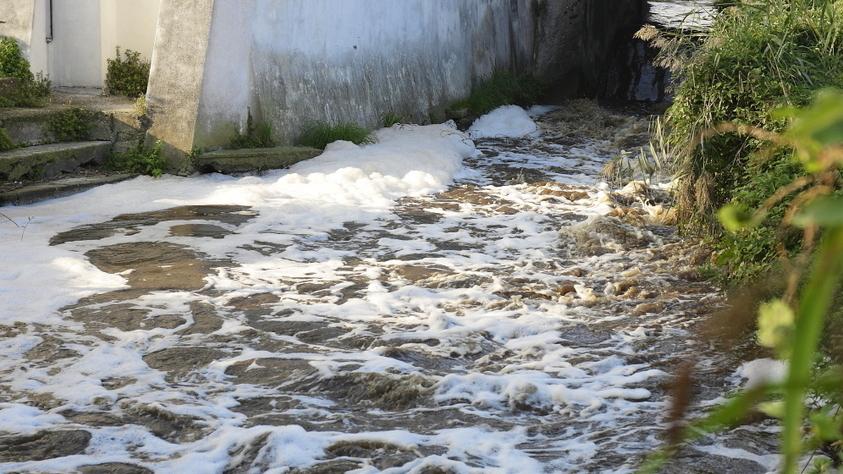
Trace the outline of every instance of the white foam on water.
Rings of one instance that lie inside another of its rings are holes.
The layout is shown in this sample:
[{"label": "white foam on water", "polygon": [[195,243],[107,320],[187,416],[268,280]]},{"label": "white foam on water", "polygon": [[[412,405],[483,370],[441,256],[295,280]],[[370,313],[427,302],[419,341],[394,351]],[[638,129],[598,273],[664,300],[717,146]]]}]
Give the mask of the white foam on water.
[{"label": "white foam on water", "polygon": [[529,113],[519,106],[513,105],[501,107],[477,119],[471,127],[468,132],[473,139],[488,138],[520,138],[536,134],[538,131],[538,126],[532,119]]},{"label": "white foam on water", "polygon": [[[339,442],[378,442],[414,453],[411,461],[383,472],[420,472],[433,466],[458,472],[516,472],[573,471],[591,468],[610,445],[632,457],[651,447],[665,403],[659,388],[668,375],[640,356],[652,340],[652,324],[669,326],[683,317],[671,309],[657,319],[594,308],[610,283],[631,276],[629,260],[650,258],[647,248],[630,257],[625,250],[587,257],[570,253],[570,232],[579,222],[612,212],[611,196],[598,176],[606,159],[592,142],[570,147],[546,143],[552,153],[506,148],[485,157],[468,137],[449,125],[400,126],[376,132],[377,144],[360,146],[338,141],[315,159],[258,177],[140,178],[32,206],[1,209],[18,222],[34,216],[22,240],[18,228],[0,227],[0,241],[10,258],[0,271],[0,325],[24,324],[19,332],[0,340],[1,383],[13,393],[55,399],[55,409],[38,409],[20,402],[0,404],[0,432],[29,433],[45,429],[80,429],[80,425],[60,414],[68,410],[123,414],[143,406],[192,419],[202,436],[180,443],[163,440],[138,423],[109,427],[81,426],[93,435],[85,453],[52,460],[0,464],[0,470],[65,472],[92,463],[128,462],[162,472],[220,472],[238,462],[259,439],[254,464],[267,473],[309,467],[329,457],[329,448]],[[125,330],[106,326],[97,333],[59,309],[87,296],[126,288],[128,274],[112,275],[91,266],[84,254],[90,250],[130,242],[164,242],[183,245],[209,258],[227,262],[209,274],[201,291],[155,291],[121,302],[151,321],[173,315],[184,317],[183,325]],[[103,222],[120,214],[145,212],[187,205],[241,205],[257,214],[240,226],[212,220],[168,221],[100,239],[49,246],[50,237],[78,226]],[[429,401],[396,413],[365,403],[348,412],[345,397],[311,387],[289,388],[305,379],[328,385],[334,378],[368,376],[398,380],[400,388],[424,380]],[[481,136],[539,139],[537,125],[522,108],[504,107],[479,120],[472,129]],[[150,368],[143,356],[175,347],[215,350],[213,359],[173,384],[165,371]],[[477,171],[484,166],[496,173],[507,167],[548,172],[551,180],[586,193],[578,201],[546,195],[524,182],[492,185],[493,174]],[[247,375],[278,361],[296,363],[313,373],[268,385],[237,382],[227,371],[245,365]],[[256,329],[256,324],[309,324],[338,332],[331,341],[308,342],[303,335]],[[29,351],[53,335],[75,354],[58,360],[21,363]],[[217,239],[169,235],[172,224],[209,223],[234,232]],[[206,305],[223,321],[209,334],[183,334],[196,323],[191,305]],[[243,405],[262,398],[274,401],[266,415],[287,417],[273,423],[268,417],[243,414]],[[445,191],[457,179],[463,192],[481,195],[443,204],[430,194]],[[234,308],[236,301],[268,294],[273,296],[258,315]],[[356,424],[361,413],[402,429]],[[430,428],[421,421],[433,414],[454,422]],[[559,285],[576,285],[574,293],[555,294]],[[348,241],[336,238],[336,231],[349,231]],[[381,472],[366,463],[358,472]],[[409,266],[429,272],[414,276]],[[568,271],[584,267],[586,276]],[[463,168],[466,159],[479,169]],[[631,470],[620,462],[612,469]]]}]

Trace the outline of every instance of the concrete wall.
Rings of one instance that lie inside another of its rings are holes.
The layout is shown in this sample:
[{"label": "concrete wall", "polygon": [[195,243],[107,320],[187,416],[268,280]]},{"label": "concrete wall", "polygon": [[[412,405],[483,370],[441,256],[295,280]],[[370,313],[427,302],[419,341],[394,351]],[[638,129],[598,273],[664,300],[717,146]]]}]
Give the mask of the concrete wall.
[{"label": "concrete wall", "polygon": [[[157,105],[152,111],[154,137],[175,145],[191,142],[193,147],[213,147],[227,144],[236,130],[244,128],[249,109],[256,120],[270,123],[279,142],[292,142],[307,122],[318,120],[334,122],[351,121],[374,128],[385,113],[397,113],[425,121],[428,113],[468,94],[473,83],[497,69],[528,67],[532,62],[536,0],[401,0],[207,0],[211,27],[206,41],[195,35],[163,35],[159,25],[156,57],[188,49],[191,55],[205,57],[196,125],[192,140],[182,130],[174,131],[161,124],[170,122],[168,115],[184,113],[173,108],[165,97],[192,94],[195,83],[177,85],[184,75],[172,68],[172,61],[154,60],[149,102]],[[180,0],[164,0],[164,7],[178,16],[186,3]],[[191,22],[173,19],[183,26]],[[182,144],[175,147],[188,152]],[[170,88],[183,89],[183,94]]]},{"label": "concrete wall", "polygon": [[154,118],[149,137],[154,140],[160,139],[165,143],[167,154],[171,156],[188,154],[193,148],[202,90],[208,45],[213,14],[213,0],[166,0],[162,2],[151,64],[150,80],[147,97],[147,114]]},{"label": "concrete wall", "polygon": [[[0,25],[0,35],[15,37],[20,41],[30,61],[34,73],[41,72],[49,76],[55,86],[102,87],[106,72],[106,60],[115,56],[116,46],[140,51],[145,58],[151,57],[161,0],[52,0],[52,15],[50,15],[49,0],[0,0],[0,20],[7,22]],[[52,32],[52,42],[47,40]]]},{"label": "concrete wall", "polygon": [[[153,123],[151,134],[185,153],[195,147],[210,148],[227,145],[235,131],[244,129],[249,110],[256,121],[270,123],[279,142],[293,142],[308,121],[350,121],[375,128],[385,113],[397,113],[417,120],[438,119],[444,105],[468,95],[473,84],[500,68],[534,73],[558,85],[559,95],[596,94],[610,62],[607,55],[619,32],[628,33],[643,19],[645,1],[635,0],[206,0],[199,2],[164,0],[149,94]],[[202,68],[200,84],[169,58],[188,53],[190,68]],[[175,116],[196,126],[171,128]],[[194,97],[199,87],[199,103],[182,103],[177,97]],[[204,20],[194,24],[199,9]],[[176,23],[186,30],[174,32]],[[211,19],[206,33],[204,18]],[[173,18],[166,18],[164,11],[172,12]]]},{"label": "concrete wall", "polygon": [[28,53],[28,45],[31,40],[33,16],[34,12],[34,0],[0,0],[0,21],[5,22],[0,25],[0,35],[14,38],[25,45]]},{"label": "concrete wall", "polygon": [[101,87],[102,83],[100,19],[100,0],[53,0],[53,41],[48,44],[49,66],[49,76],[55,86]]},{"label": "concrete wall", "polygon": [[[107,68],[106,60],[115,57],[115,51],[118,46],[123,50],[129,49],[140,52],[143,58],[150,59],[152,55],[156,29],[160,10],[161,0],[100,0],[101,70],[101,80],[104,81]],[[62,0],[66,1],[77,1],[75,0]]]}]

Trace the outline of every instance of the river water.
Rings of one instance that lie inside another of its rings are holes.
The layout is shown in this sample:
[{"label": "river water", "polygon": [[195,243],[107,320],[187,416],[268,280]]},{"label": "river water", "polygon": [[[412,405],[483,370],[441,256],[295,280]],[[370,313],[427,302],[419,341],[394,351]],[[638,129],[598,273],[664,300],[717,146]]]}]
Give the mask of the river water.
[{"label": "river water", "polygon": [[[604,167],[620,148],[632,149],[646,140],[647,118],[600,108],[589,102],[572,102],[560,108],[532,110],[539,130],[517,138],[471,138],[447,126],[398,126],[378,132],[377,145],[335,144],[321,157],[288,170],[249,177],[142,178],[37,205],[1,210],[27,228],[3,227],[0,234],[7,257],[2,271],[0,355],[0,471],[49,472],[629,472],[661,443],[674,369],[692,357],[700,370],[694,398],[702,408],[741,383],[739,356],[717,350],[697,328],[724,305],[723,297],[694,270],[708,255],[702,246],[678,238],[664,187],[634,183],[618,190],[607,185]],[[685,451],[672,472],[764,472],[775,467],[773,428],[760,424]]]}]

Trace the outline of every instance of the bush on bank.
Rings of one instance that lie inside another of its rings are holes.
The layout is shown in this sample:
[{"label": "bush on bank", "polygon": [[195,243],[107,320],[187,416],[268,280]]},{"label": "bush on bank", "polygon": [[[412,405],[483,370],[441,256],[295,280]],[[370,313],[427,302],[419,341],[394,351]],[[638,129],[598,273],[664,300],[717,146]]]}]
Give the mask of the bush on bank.
[{"label": "bush on bank", "polygon": [[5,80],[0,82],[0,107],[28,107],[43,106],[50,94],[50,81],[41,74],[33,75],[30,69],[30,63],[24,56],[19,45],[15,39],[6,37],[0,37],[0,78]]},{"label": "bush on bank", "polygon": [[722,10],[707,38],[681,69],[682,82],[677,88],[674,103],[665,115],[670,132],[667,139],[674,150],[678,150],[679,190],[678,203],[685,228],[713,238],[726,279],[735,283],[757,278],[776,264],[780,256],[791,256],[799,250],[802,240],[798,234],[782,230],[780,224],[790,200],[786,199],[770,209],[769,217],[762,226],[732,235],[724,235],[715,217],[716,211],[732,201],[748,208],[758,208],[779,188],[805,172],[792,162],[791,153],[778,149],[763,150],[766,145],[755,136],[734,133],[716,134],[709,132],[724,122],[734,122],[775,132],[783,131],[787,123],[776,111],[783,107],[808,105],[818,89],[829,86],[843,87],[843,2],[834,0],[762,0],[721,3]]}]

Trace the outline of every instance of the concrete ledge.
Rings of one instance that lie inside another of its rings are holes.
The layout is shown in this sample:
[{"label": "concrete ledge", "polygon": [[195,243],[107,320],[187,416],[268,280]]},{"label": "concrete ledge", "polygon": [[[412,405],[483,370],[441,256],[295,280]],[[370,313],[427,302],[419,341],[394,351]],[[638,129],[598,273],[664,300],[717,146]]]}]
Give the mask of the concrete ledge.
[{"label": "concrete ledge", "polygon": [[72,172],[87,163],[102,163],[111,151],[111,142],[95,141],[92,142],[77,142],[43,145],[17,149],[0,153],[0,180],[17,181],[24,178],[31,179],[51,178],[56,177],[63,173]]},{"label": "concrete ledge", "polygon": [[67,178],[49,182],[35,184],[4,192],[0,192],[0,206],[11,205],[22,205],[65,196],[81,192],[98,186],[120,182],[138,176],[130,174],[120,174],[108,176],[79,177]]},{"label": "concrete ledge", "polygon": [[313,158],[321,154],[322,150],[305,147],[284,146],[284,147],[229,150],[221,150],[203,154],[196,158],[195,166],[199,172],[216,172],[226,174],[231,174],[253,172],[274,169],[286,168],[298,162]]}]

